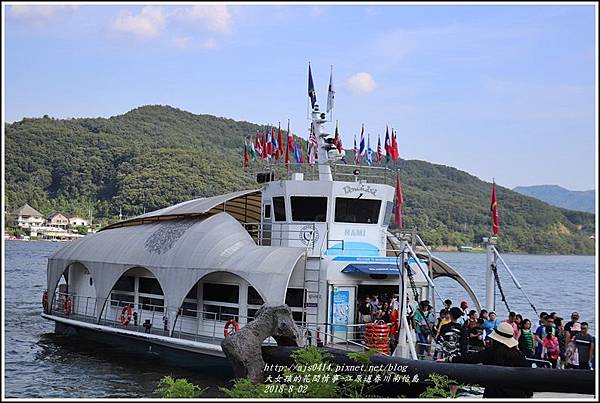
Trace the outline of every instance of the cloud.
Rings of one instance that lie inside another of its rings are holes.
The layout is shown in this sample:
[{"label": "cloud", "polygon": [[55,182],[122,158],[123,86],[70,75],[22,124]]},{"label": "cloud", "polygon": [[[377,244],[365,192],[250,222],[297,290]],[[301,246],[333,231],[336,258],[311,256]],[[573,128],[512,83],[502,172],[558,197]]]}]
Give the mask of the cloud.
[{"label": "cloud", "polygon": [[347,83],[351,90],[357,94],[361,94],[363,95],[368,94],[374,91],[376,84],[373,78],[369,73],[365,72],[360,72],[355,74],[348,78]]},{"label": "cloud", "polygon": [[124,11],[120,13],[120,15],[113,19],[111,26],[113,30],[121,33],[130,34],[137,37],[144,38],[151,38],[158,37],[164,29],[166,24],[166,18],[162,11],[162,9],[154,6],[145,6],[139,14],[135,15],[129,11]]},{"label": "cloud", "polygon": [[191,28],[212,32],[225,33],[230,31],[232,27],[232,16],[227,6],[225,5],[195,5],[190,7],[182,7],[175,10],[173,16],[188,23]]},{"label": "cloud", "polygon": [[9,16],[16,19],[33,23],[43,23],[62,12],[77,9],[77,5],[60,6],[50,5],[12,5],[9,10]]}]

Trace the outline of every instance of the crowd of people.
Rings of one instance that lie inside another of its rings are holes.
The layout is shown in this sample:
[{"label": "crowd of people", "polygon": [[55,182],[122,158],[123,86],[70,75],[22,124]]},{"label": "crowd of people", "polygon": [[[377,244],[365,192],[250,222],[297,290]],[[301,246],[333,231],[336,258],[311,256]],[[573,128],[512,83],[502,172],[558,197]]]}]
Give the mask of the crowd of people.
[{"label": "crowd of people", "polygon": [[[504,321],[498,318],[495,312],[483,309],[478,311],[469,308],[467,301],[461,301],[458,307],[453,305],[451,300],[447,300],[437,316],[428,300],[423,300],[417,304],[407,305],[407,319],[416,337],[415,350],[421,358],[441,359],[484,350],[492,345],[494,335],[498,337],[499,327],[509,330],[510,335],[515,341],[515,348],[520,351],[525,358],[539,366],[549,363],[552,368],[571,369],[593,369],[593,360],[595,351],[595,338],[589,332],[588,322],[580,322],[579,312],[571,313],[570,321],[566,322],[555,312],[541,312],[535,323],[518,313],[510,312]],[[366,296],[358,308],[360,323],[380,321],[392,324],[391,343],[394,348],[397,340],[399,302],[397,293],[391,296],[379,295]]]}]

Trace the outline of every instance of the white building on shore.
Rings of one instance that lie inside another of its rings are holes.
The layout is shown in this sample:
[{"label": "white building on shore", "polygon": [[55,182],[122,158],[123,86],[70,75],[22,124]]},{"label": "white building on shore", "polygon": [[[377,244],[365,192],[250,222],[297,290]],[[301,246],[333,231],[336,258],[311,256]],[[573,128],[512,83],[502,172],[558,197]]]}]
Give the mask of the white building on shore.
[{"label": "white building on shore", "polygon": [[45,223],[45,219],[42,214],[29,205],[26,204],[10,213],[10,217],[12,224],[17,227],[26,228],[37,227],[41,226]]}]

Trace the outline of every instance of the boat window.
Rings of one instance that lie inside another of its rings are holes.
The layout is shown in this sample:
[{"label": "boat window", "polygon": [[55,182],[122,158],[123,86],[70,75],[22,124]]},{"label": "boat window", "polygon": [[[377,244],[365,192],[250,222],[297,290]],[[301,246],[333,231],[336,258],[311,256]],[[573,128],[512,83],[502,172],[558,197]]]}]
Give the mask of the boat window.
[{"label": "boat window", "polygon": [[163,292],[157,279],[155,278],[139,277],[139,292],[141,293],[159,295],[163,295]]},{"label": "boat window", "polygon": [[111,306],[116,307],[116,306],[123,307],[129,304],[129,305],[133,305],[134,300],[134,296],[132,295],[115,293],[111,293]]},{"label": "boat window", "polygon": [[271,218],[271,205],[269,204],[265,204],[264,207],[264,218]]},{"label": "boat window", "polygon": [[139,299],[139,306],[140,304],[142,310],[161,312],[163,312],[164,302],[164,300],[159,298],[144,297],[140,296]]},{"label": "boat window", "polygon": [[378,223],[379,211],[380,213],[381,200],[366,199],[348,198],[338,197],[336,199],[335,214],[335,222],[351,223],[374,224]]},{"label": "boat window", "polygon": [[285,203],[284,198],[285,197],[273,197],[273,206],[274,220],[277,221],[286,221]]},{"label": "boat window", "polygon": [[133,276],[121,276],[113,288],[113,290],[118,291],[126,291],[133,292],[134,290],[134,286],[135,280]]},{"label": "boat window", "polygon": [[286,304],[291,307],[303,307],[303,293],[304,289],[300,288],[288,288],[286,293],[285,304]]},{"label": "boat window", "polygon": [[387,225],[390,223],[391,217],[393,210],[394,203],[390,201],[389,200],[386,204],[386,208],[385,213],[383,224],[386,225]]},{"label": "boat window", "polygon": [[205,304],[203,309],[204,313],[203,315],[204,319],[212,320],[225,321],[232,319],[239,321],[239,310],[238,308],[222,306],[220,305]]},{"label": "boat window", "polygon": [[250,305],[260,305],[264,304],[264,302],[262,298],[259,294],[254,287],[250,286],[248,288],[248,292],[247,303]]},{"label": "boat window", "polygon": [[198,307],[196,302],[184,302],[182,305],[182,314],[183,316],[187,316],[196,317],[197,315]]},{"label": "boat window", "polygon": [[296,196],[291,196],[292,221],[326,222],[327,204],[327,197]]},{"label": "boat window", "polygon": [[233,303],[239,303],[239,286],[237,285],[226,284],[204,283],[203,286],[203,300],[222,302]]},{"label": "boat window", "polygon": [[185,299],[197,299],[197,284],[193,286],[186,296]]}]

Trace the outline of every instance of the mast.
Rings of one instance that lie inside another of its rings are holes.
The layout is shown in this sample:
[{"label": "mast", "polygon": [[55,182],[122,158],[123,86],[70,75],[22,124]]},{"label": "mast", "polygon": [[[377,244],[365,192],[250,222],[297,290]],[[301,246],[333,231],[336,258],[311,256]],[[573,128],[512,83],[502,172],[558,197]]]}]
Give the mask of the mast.
[{"label": "mast", "polygon": [[321,126],[327,121],[326,112],[319,112],[319,105],[315,104],[311,114],[313,129],[317,138],[318,146],[318,159],[317,159],[319,174],[319,180],[324,181],[333,181],[329,162],[328,153],[325,138],[329,135],[321,132]]}]

